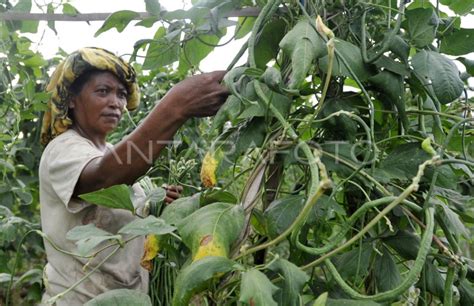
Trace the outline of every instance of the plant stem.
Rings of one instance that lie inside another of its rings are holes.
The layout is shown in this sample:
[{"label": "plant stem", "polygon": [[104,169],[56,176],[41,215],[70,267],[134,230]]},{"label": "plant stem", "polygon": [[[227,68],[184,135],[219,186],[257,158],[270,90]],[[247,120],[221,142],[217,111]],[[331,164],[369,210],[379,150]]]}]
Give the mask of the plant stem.
[{"label": "plant stem", "polygon": [[446,306],[452,306],[453,304],[453,288],[452,288],[454,280],[455,272],[456,269],[454,264],[450,263],[448,267],[445,284],[444,290],[444,294],[443,305]]},{"label": "plant stem", "polygon": [[406,1],[402,0],[399,7],[397,20],[395,26],[391,32],[386,36],[382,43],[382,47],[373,56],[369,58],[367,55],[366,38],[366,25],[365,21],[366,17],[366,10],[364,10],[361,20],[361,51],[364,62],[368,64],[372,63],[381,57],[388,49],[395,35],[399,32],[404,13]]},{"label": "plant stem", "polygon": [[49,304],[54,304],[57,300],[61,298],[68,293],[73,290],[79,285],[92,275],[96,271],[112,256],[122,247],[120,246],[116,248],[109,254],[96,266],[88,273],[83,277],[71,286],[64,291],[50,298],[46,303]]},{"label": "plant stem", "polygon": [[435,163],[439,158],[439,156],[435,156],[431,159],[426,161],[422,164],[419,167],[417,175],[413,178],[412,183],[391,203],[387,206],[376,216],[359,232],[345,243],[337,248],[328,253],[324,255],[312,262],[302,267],[305,270],[312,267],[320,264],[329,258],[335,255],[341,251],[345,249],[351,245],[364,235],[374,226],[389,212],[395,207],[405,200],[412,192],[417,190],[419,186],[419,181],[420,181],[426,167]]},{"label": "plant stem", "polygon": [[274,239],[263,244],[256,246],[245,251],[237,256],[234,260],[236,260],[260,250],[265,249],[274,245],[282,241],[292,232],[294,228],[300,225],[305,219],[307,215],[312,207],[317,201],[328,187],[328,181],[321,181],[320,185],[316,193],[312,197],[308,199],[303,209],[291,225],[284,232]]},{"label": "plant stem", "polygon": [[439,160],[440,164],[463,164],[470,167],[474,167],[474,162],[468,161],[469,160],[453,159],[447,159],[443,160]]},{"label": "plant stem", "polygon": [[[372,182],[383,194],[388,195],[392,195],[392,193],[390,192],[373,177],[364,171],[360,169],[360,174],[365,178]],[[325,151],[321,151],[323,155],[326,155],[343,164],[354,170],[355,170],[359,167],[357,167],[351,163],[344,159],[340,158],[335,155]]]},{"label": "plant stem", "polygon": [[[370,209],[389,203],[397,199],[397,197],[393,196],[389,196],[371,201],[365,203],[350,216],[346,222],[344,227],[333,237],[329,237],[327,244],[321,247],[310,247],[303,244],[297,239],[292,241],[299,249],[310,254],[319,255],[332,249],[339,243],[343,240],[346,234],[355,222],[362,216]],[[401,203],[405,204],[411,209],[418,212],[421,211],[421,207],[412,202],[405,200],[404,199]]]},{"label": "plant stem", "polygon": [[434,208],[428,208],[425,212],[427,223],[427,227],[420,243],[420,249],[413,265],[410,269],[405,279],[395,288],[387,291],[372,295],[364,295],[359,293],[353,289],[346,283],[330,260],[329,258],[325,259],[325,263],[335,280],[342,289],[354,299],[369,300],[377,302],[386,302],[398,297],[416,282],[421,272],[429,252],[433,234],[434,224]]},{"label": "plant stem", "polygon": [[24,235],[20,241],[17,248],[14,265],[11,271],[10,279],[6,293],[5,306],[9,306],[10,295],[12,288],[13,283],[14,275],[16,271],[16,268],[18,265],[20,257],[21,246],[22,246],[27,236],[32,233],[36,233],[38,231],[36,230],[31,230],[24,234]]},{"label": "plant stem", "polygon": [[318,171],[317,162],[308,144],[304,141],[300,140],[297,134],[291,125],[286,120],[280,112],[271,102],[268,98],[263,91],[259,82],[255,80],[254,87],[258,97],[261,99],[274,115],[283,127],[288,134],[291,139],[297,141],[299,146],[307,158],[311,174],[311,183],[309,191],[309,195],[315,194],[318,188],[319,184],[319,176]]},{"label": "plant stem", "polygon": [[[375,108],[371,99],[367,91],[345,58],[336,48],[334,50],[339,59],[341,60],[345,67],[348,71],[361,90],[364,96],[369,107],[370,128],[371,132],[371,137],[375,143],[375,133],[374,135],[375,127]],[[325,37],[322,37],[313,22],[310,22],[311,27],[318,33],[323,40],[325,40]],[[308,20],[312,21],[311,17],[309,16],[307,12],[303,10],[302,12]]]},{"label": "plant stem", "polygon": [[228,71],[230,71],[232,69],[242,56],[244,54],[248,47],[248,41],[244,43],[241,48],[226,69]]},{"label": "plant stem", "polygon": [[371,133],[370,129],[362,118],[354,113],[343,110],[339,110],[339,111],[333,113],[324,118],[320,119],[313,119],[312,122],[315,123],[319,122],[323,122],[332,118],[333,117],[337,117],[341,115],[343,115],[347,116],[356,121],[363,127],[366,134],[367,140],[372,147],[374,152],[374,156],[373,159],[375,160],[377,157],[377,150],[376,143],[374,139],[371,139]]},{"label": "plant stem", "polygon": [[334,59],[335,50],[334,39],[332,38],[325,44],[327,45],[328,57],[328,65],[325,82],[321,96],[321,98],[319,102],[315,114],[316,112],[316,116],[322,108],[324,103],[327,92],[331,79],[332,72]]}]

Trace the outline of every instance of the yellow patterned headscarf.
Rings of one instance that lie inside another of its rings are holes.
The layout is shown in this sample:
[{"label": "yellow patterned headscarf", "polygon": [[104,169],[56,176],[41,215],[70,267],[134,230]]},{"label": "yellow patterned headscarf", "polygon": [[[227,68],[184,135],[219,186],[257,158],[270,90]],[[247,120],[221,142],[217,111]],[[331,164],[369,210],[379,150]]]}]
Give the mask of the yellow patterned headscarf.
[{"label": "yellow patterned headscarf", "polygon": [[95,69],[110,71],[125,85],[128,92],[127,105],[127,110],[133,110],[138,107],[140,100],[140,94],[135,71],[132,66],[119,57],[104,49],[92,47],[83,48],[71,54],[59,64],[54,72],[46,89],[48,93],[51,93],[51,97],[48,103],[48,109],[45,113],[43,119],[41,133],[41,142],[44,146],[51,140],[68,129],[72,125],[72,121],[68,116],[68,106],[71,95],[70,87],[77,78],[88,71]]}]

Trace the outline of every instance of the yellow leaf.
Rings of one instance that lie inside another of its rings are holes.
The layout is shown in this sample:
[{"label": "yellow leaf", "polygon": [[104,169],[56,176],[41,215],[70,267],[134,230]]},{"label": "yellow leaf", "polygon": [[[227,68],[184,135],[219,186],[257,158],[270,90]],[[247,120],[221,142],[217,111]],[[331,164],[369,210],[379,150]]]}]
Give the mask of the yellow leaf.
[{"label": "yellow leaf", "polygon": [[152,260],[158,255],[159,249],[159,243],[158,239],[156,235],[148,235],[145,241],[144,248],[144,252],[143,256],[141,260],[141,266],[149,271],[151,271],[153,267],[152,264]]},{"label": "yellow leaf", "polygon": [[214,256],[227,257],[227,253],[226,248],[222,245],[215,239],[214,240],[213,235],[207,235],[202,238],[198,249],[196,253],[193,257],[193,261],[196,261],[205,257],[210,256]]},{"label": "yellow leaf", "polygon": [[217,181],[216,176],[216,172],[218,164],[218,160],[216,160],[214,154],[210,153],[212,152],[207,152],[203,160],[200,175],[202,184],[206,187],[208,188],[213,187],[215,186]]}]

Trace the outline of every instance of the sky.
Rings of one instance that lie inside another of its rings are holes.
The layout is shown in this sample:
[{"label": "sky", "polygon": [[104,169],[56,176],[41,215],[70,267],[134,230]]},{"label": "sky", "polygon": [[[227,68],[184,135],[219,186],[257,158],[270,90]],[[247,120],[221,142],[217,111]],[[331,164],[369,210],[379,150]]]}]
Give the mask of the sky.
[{"label": "sky", "polygon": [[[46,22],[41,22],[39,29],[38,34],[29,36],[36,44],[37,50],[41,52],[45,58],[50,58],[55,55],[59,47],[60,47],[68,53],[72,52],[82,47],[91,46],[102,47],[127,58],[126,54],[130,54],[133,50],[133,46],[135,42],[141,39],[151,39],[160,25],[158,22],[152,28],[148,28],[137,26],[133,26],[138,20],[130,23],[121,34],[115,29],[109,30],[94,38],[94,34],[101,26],[104,21],[92,21],[89,26],[86,22],[65,22],[55,21],[55,27],[58,33],[57,35],[50,29],[46,26]],[[131,10],[139,12],[145,12],[145,0],[72,0],[70,3],[82,13],[102,13],[113,12],[121,10]],[[201,70],[205,72],[225,69],[246,39],[234,40],[224,47],[216,48],[211,57],[207,57],[200,65]],[[170,11],[178,9],[189,8],[191,5],[189,0],[160,0],[161,8]],[[228,34],[221,39],[222,42],[231,38],[233,33],[233,29],[228,31]],[[42,12],[38,9],[32,12]],[[45,0],[39,0],[40,4]],[[241,60],[245,60],[245,55]]]},{"label": "sky", "polygon": [[[139,21],[132,21],[121,34],[115,29],[111,29],[94,38],[94,34],[101,26],[104,21],[91,21],[90,25],[85,22],[61,22],[57,21],[55,26],[58,33],[57,35],[46,26],[46,22],[41,21],[38,34],[28,36],[35,42],[36,47],[47,59],[55,55],[59,47],[69,53],[86,46],[95,46],[107,49],[126,58],[133,50],[134,43],[139,40],[152,38],[161,23],[156,23],[151,29],[132,25]],[[139,12],[145,12],[145,0],[73,0],[69,2],[82,13],[105,13],[123,10],[131,10]],[[247,38],[238,40],[233,40],[224,47],[215,48],[212,54],[202,61],[200,67],[203,72],[225,69]],[[178,9],[188,8],[192,5],[190,0],[159,0],[162,8],[170,11]],[[462,19],[462,26],[468,28],[474,28],[474,15]],[[221,42],[227,41],[232,37],[234,30],[229,28],[226,36],[222,38]],[[35,0],[39,3],[49,3],[51,0]],[[466,70],[462,64],[456,63],[461,71]],[[239,63],[240,64],[247,59],[245,54]],[[467,56],[474,59],[474,53]],[[32,12],[41,12],[38,8]],[[447,8],[442,8],[444,12]]]}]

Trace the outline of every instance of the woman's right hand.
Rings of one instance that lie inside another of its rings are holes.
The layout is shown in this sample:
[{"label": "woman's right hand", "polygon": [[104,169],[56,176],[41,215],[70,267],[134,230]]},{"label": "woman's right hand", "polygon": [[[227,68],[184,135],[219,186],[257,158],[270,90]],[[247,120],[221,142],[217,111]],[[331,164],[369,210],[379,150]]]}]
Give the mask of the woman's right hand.
[{"label": "woman's right hand", "polygon": [[226,100],[229,94],[229,92],[225,86],[220,83],[227,71],[215,71],[213,72],[195,75],[184,80],[175,85],[167,94],[163,99],[163,102],[168,103],[173,109],[179,117],[185,120],[192,117],[204,117],[214,115]]}]

